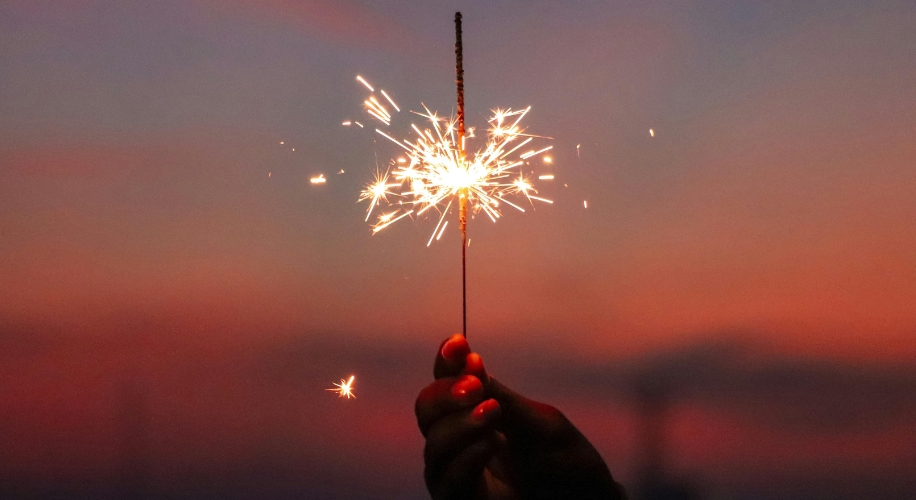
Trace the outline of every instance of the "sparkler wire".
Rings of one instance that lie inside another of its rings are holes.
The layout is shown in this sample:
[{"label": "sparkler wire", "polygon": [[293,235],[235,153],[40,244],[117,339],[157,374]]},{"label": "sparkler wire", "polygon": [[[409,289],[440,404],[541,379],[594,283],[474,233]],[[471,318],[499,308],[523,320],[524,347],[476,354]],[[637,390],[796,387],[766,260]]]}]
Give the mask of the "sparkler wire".
[{"label": "sparkler wire", "polygon": [[[455,16],[456,38],[456,44],[455,48],[456,58],[457,109],[458,135],[458,142],[460,150],[460,160],[463,164],[466,160],[465,139],[464,87],[462,32],[462,16],[460,12],[456,12]],[[462,235],[462,289],[463,335],[467,338],[467,311],[466,288],[466,258],[467,236],[466,232],[467,212],[467,203],[468,191],[466,187],[459,192],[459,222]]]}]

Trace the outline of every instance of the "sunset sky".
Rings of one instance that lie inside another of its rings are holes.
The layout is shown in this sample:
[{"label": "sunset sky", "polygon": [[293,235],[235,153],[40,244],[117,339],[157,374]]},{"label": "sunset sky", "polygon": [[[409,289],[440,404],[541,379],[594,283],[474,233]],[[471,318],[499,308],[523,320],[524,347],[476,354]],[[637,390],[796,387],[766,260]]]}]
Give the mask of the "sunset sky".
[{"label": "sunset sky", "polygon": [[[371,130],[341,126],[348,118],[366,121],[357,73],[385,89],[405,108],[454,111],[454,11],[463,11],[467,124],[483,129],[492,108],[530,106],[529,131],[553,137],[553,180],[538,185],[554,203],[492,221],[480,215],[468,222],[468,338],[496,376],[529,396],[557,405],[590,438],[624,485],[637,481],[642,450],[640,386],[664,386],[665,464],[669,471],[714,498],[910,498],[916,481],[916,321],[916,4],[903,1],[508,1],[202,0],[37,2],[14,0],[0,3],[0,438],[0,496],[389,499],[424,498],[421,436],[413,419],[413,399],[430,378],[436,346],[461,327],[460,235],[453,229],[427,249],[436,220],[403,221],[373,236],[358,192],[397,151]],[[355,373],[357,400],[341,401],[322,389]],[[329,179],[322,187],[308,183],[318,173]]]}]

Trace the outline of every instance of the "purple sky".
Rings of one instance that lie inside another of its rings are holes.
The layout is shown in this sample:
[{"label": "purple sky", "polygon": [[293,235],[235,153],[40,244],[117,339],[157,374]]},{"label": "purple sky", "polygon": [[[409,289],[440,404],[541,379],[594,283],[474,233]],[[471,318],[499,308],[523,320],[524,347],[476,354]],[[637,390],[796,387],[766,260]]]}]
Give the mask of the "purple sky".
[{"label": "purple sky", "polygon": [[[435,221],[402,222],[373,237],[356,198],[376,167],[396,153],[369,131],[340,126],[343,119],[365,119],[357,73],[389,91],[403,107],[451,112],[454,98],[453,12],[463,11],[468,124],[482,128],[491,108],[533,106],[527,123],[533,133],[552,136],[555,182],[540,184],[554,204],[492,222],[480,216],[469,223],[469,337],[503,381],[560,407],[593,441],[624,483],[636,479],[642,417],[634,390],[649,381],[666,386],[666,460],[671,471],[724,498],[861,498],[879,490],[883,498],[907,498],[916,482],[916,369],[916,54],[916,7],[910,2],[747,1],[409,2],[202,0],[145,2],[76,0],[68,2],[7,1],[0,5],[0,408],[0,496],[31,494],[198,497],[422,498],[421,439],[412,419],[412,398],[428,380],[435,347],[460,327],[460,274],[457,231],[426,248]],[[356,372],[358,401],[340,402],[322,389]],[[321,172],[329,184],[313,188],[307,179]]]}]

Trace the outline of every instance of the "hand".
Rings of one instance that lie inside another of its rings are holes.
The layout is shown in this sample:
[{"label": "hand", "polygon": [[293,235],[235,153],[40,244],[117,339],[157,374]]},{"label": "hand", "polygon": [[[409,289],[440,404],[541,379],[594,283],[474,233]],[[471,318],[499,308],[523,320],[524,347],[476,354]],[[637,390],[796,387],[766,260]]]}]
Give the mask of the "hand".
[{"label": "hand", "polygon": [[625,498],[622,489],[613,479],[600,455],[577,429],[554,407],[530,400],[512,391],[487,374],[480,356],[472,352],[464,337],[458,333],[442,343],[434,364],[434,382],[422,390],[416,401],[416,413],[420,429],[426,439],[424,454],[426,486],[435,500],[469,499],[482,500],[575,499],[617,500]]}]

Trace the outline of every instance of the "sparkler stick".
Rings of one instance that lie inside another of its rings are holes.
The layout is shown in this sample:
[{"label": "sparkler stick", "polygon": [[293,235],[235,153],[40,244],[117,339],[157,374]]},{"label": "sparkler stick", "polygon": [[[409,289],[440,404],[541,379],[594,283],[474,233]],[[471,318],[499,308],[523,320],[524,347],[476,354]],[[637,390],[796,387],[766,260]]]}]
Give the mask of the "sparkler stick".
[{"label": "sparkler stick", "polygon": [[[455,48],[456,58],[457,109],[458,143],[460,154],[460,161],[463,165],[466,161],[465,134],[464,91],[464,83],[462,33],[462,16],[460,12],[456,12],[455,16],[456,38],[456,44]],[[463,335],[467,338],[467,313],[466,290],[466,259],[467,237],[466,231],[468,190],[465,186],[459,192],[459,222],[462,235],[462,287]]]}]

